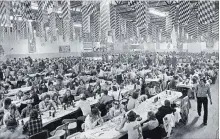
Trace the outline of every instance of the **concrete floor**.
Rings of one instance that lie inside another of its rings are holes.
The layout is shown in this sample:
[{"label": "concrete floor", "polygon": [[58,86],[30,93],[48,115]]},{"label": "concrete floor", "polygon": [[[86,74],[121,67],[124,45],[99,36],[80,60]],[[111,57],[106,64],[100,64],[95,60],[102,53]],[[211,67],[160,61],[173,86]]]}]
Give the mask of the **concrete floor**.
[{"label": "concrete floor", "polygon": [[173,133],[172,133],[170,138],[168,139],[214,139],[218,138],[218,134],[217,134],[219,126],[219,84],[219,80],[217,80],[216,83],[217,84],[211,85],[212,100],[213,104],[211,106],[209,102],[208,109],[208,119],[207,126],[203,126],[203,112],[202,110],[201,115],[202,116],[198,117],[197,110],[197,104],[195,100],[191,100],[192,108],[190,109],[189,118],[188,124],[185,126],[178,125],[174,128],[173,129]]}]

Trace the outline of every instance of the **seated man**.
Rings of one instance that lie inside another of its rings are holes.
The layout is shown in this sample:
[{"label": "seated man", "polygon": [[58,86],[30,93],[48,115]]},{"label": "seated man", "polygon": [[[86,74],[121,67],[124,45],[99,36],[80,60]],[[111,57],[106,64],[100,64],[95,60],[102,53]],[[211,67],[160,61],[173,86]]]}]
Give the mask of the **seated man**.
[{"label": "seated man", "polygon": [[41,112],[44,112],[50,110],[52,108],[54,108],[55,111],[57,108],[56,104],[51,100],[50,101],[50,96],[49,95],[45,95],[44,100],[39,103],[39,108]]},{"label": "seated man", "polygon": [[143,139],[142,130],[140,123],[137,121],[136,120],[137,116],[135,112],[131,111],[127,114],[127,116],[122,123],[119,128],[119,132],[125,133],[126,131],[128,134],[128,139]]},{"label": "seated man", "polygon": [[168,114],[174,113],[176,110],[172,108],[169,100],[165,100],[164,102],[164,106],[161,106],[158,110],[156,114],[156,117],[159,122],[159,124],[163,124],[163,118]]},{"label": "seated man", "polygon": [[27,124],[26,122],[23,128],[25,132],[26,131],[27,131],[29,136],[31,136],[42,131],[42,126],[43,128],[42,124],[42,120],[38,115],[38,111],[34,109],[33,109],[30,114],[30,118],[28,122],[27,120]]}]

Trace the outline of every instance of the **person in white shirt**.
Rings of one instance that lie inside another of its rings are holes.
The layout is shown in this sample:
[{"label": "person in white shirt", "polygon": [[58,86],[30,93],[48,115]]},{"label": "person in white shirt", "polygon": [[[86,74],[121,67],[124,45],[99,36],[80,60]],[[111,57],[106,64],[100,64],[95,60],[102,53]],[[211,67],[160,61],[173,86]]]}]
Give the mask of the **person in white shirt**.
[{"label": "person in white shirt", "polygon": [[81,131],[82,130],[81,127],[82,123],[86,120],[85,119],[87,116],[88,115],[91,113],[91,108],[90,104],[86,99],[86,98],[85,94],[81,94],[80,98],[81,98],[78,102],[77,101],[75,106],[79,109],[81,110],[82,114],[82,116],[79,116],[77,119],[77,131]]},{"label": "person in white shirt", "polygon": [[85,120],[85,131],[93,129],[99,124],[101,125],[103,123],[103,119],[101,117],[99,110],[97,108],[94,108],[90,111],[92,112],[88,115],[87,116]]},{"label": "person in white shirt", "polygon": [[137,116],[135,112],[131,111],[127,114],[127,116],[128,117],[124,118],[124,120],[118,130],[120,130],[118,131],[123,133],[127,132],[128,134],[128,139],[143,139],[142,130],[140,123],[137,121],[136,120]]},{"label": "person in white shirt", "polygon": [[57,107],[54,101],[52,100],[50,100],[50,95],[45,95],[44,98],[44,100],[39,103],[39,108],[41,112],[44,112],[50,110],[52,108],[54,108],[54,110],[57,110]]},{"label": "person in white shirt", "polygon": [[139,103],[138,99],[137,99],[139,94],[135,92],[132,94],[132,97],[130,97],[127,105],[127,109],[128,111],[135,108],[139,105]]},{"label": "person in white shirt", "polygon": [[154,111],[153,113],[153,111],[149,111],[148,114],[148,118],[147,123],[146,121],[143,125],[143,134],[144,138],[150,138],[149,134],[150,135],[153,136],[151,132],[152,130],[156,129],[159,125],[158,119],[157,121]]},{"label": "person in white shirt", "polygon": [[121,94],[121,90],[118,90],[116,86],[113,86],[112,89],[113,90],[109,92],[109,96],[112,96],[114,100],[121,100],[122,98]]}]

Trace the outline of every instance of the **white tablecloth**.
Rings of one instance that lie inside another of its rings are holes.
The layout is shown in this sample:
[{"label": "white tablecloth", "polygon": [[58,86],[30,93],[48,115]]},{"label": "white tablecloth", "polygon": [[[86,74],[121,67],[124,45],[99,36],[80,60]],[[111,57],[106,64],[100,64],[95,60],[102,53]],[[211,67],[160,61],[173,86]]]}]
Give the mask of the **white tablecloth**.
[{"label": "white tablecloth", "polygon": [[[68,107],[65,111],[62,107],[63,106],[59,106],[58,110],[56,112],[55,117],[49,116],[49,111],[43,113],[42,118],[42,122],[44,127],[45,126],[63,117],[72,113],[76,112],[78,108],[72,106]],[[93,105],[97,103],[98,102],[98,98],[96,99],[95,100],[92,96],[91,98],[87,98],[87,99],[90,103],[90,105]],[[29,117],[23,119],[24,123],[28,121],[29,119]],[[19,124],[21,124],[21,120],[19,120]]]},{"label": "white tablecloth", "polygon": [[[114,129],[119,126],[121,121],[123,120],[122,115],[121,115],[117,117],[116,117],[111,121],[109,121],[105,123],[101,126],[94,128],[96,129],[86,131],[81,134],[81,138],[98,139],[113,139],[122,137],[124,134],[119,132]],[[162,106],[162,101],[163,103],[166,99],[171,101],[171,103],[177,99],[178,98],[182,96],[182,93],[180,92],[172,91],[171,96],[168,92],[167,94],[165,91],[149,99],[142,103],[135,109],[133,109],[133,111],[140,115],[142,118],[141,124],[142,123],[147,120],[147,115],[149,111],[152,111],[157,112],[158,108]],[[157,97],[161,98],[155,103],[154,100]]]},{"label": "white tablecloth", "polygon": [[16,95],[20,89],[22,92],[30,91],[32,87],[24,87],[22,88],[13,89],[9,90],[9,93],[4,95],[9,96]]}]

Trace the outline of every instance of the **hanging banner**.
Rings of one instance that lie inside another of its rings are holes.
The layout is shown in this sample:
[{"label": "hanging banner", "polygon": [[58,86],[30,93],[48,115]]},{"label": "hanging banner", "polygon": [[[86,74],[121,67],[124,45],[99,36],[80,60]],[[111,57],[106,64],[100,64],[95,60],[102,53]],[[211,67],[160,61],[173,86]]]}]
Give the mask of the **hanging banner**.
[{"label": "hanging banner", "polygon": [[34,34],[33,25],[32,27],[32,22],[29,21],[28,24],[28,28],[29,32],[27,33],[29,33],[28,38],[28,49],[29,53],[35,53],[36,51],[36,38]]},{"label": "hanging banner", "polygon": [[59,53],[70,53],[70,45],[61,45],[63,46],[59,46]]}]

